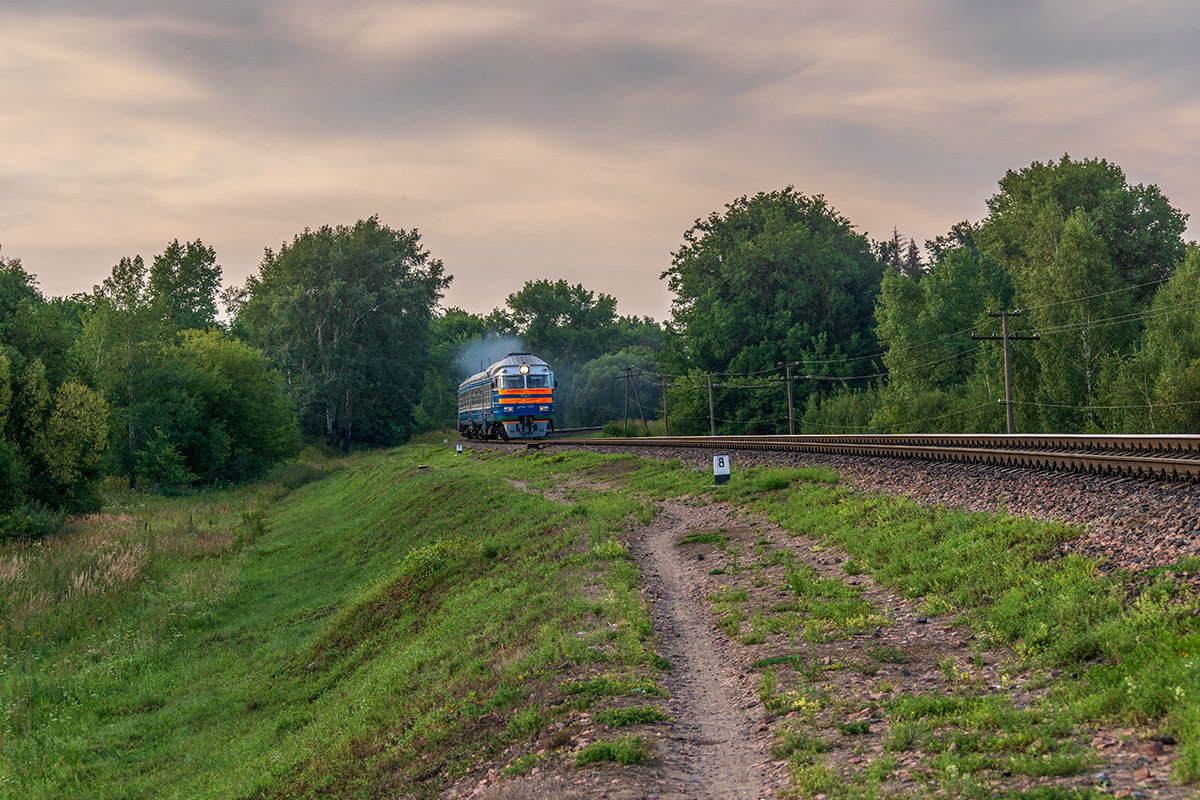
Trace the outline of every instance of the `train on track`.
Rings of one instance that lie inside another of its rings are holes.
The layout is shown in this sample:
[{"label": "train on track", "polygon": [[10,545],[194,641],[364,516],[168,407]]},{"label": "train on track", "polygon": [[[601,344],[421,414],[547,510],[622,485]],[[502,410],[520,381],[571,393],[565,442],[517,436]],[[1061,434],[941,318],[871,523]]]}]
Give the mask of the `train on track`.
[{"label": "train on track", "polygon": [[553,417],[555,380],[551,368],[545,361],[528,353],[512,353],[463,381],[458,387],[458,428],[463,437],[471,439],[541,439],[554,429]]}]

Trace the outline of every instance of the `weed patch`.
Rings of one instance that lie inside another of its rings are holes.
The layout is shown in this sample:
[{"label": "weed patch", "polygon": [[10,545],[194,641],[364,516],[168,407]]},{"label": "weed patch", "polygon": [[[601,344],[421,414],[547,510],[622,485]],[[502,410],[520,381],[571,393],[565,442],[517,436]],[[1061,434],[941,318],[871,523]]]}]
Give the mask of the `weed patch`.
[{"label": "weed patch", "polygon": [[570,695],[580,695],[591,698],[634,696],[655,696],[664,697],[668,694],[651,679],[643,676],[606,676],[589,679],[569,682],[563,685],[564,691]]},{"label": "weed patch", "polygon": [[577,766],[604,761],[614,761],[619,764],[626,765],[641,763],[645,760],[647,753],[645,741],[639,737],[607,741],[601,741],[590,744],[584,748],[577,754],[575,762]]},{"label": "weed patch", "polygon": [[640,724],[646,724],[667,719],[667,714],[659,707],[654,706],[650,707],[635,707],[603,710],[595,715],[597,720],[604,724],[614,728]]},{"label": "weed patch", "polygon": [[503,774],[513,776],[520,776],[528,774],[543,758],[539,753],[531,753],[519,757],[502,770]]},{"label": "weed patch", "polygon": [[804,728],[793,726],[787,726],[780,730],[769,751],[772,758],[778,760],[788,759],[795,765],[806,765],[811,763],[819,754],[827,752],[831,749],[827,743]]}]

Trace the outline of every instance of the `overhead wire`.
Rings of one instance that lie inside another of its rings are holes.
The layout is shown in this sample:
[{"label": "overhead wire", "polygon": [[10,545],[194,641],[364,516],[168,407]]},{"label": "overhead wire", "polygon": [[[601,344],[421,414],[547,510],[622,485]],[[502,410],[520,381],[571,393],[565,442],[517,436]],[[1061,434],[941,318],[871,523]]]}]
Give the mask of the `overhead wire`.
[{"label": "overhead wire", "polygon": [[[786,383],[786,378],[776,377],[765,383],[723,383],[698,382],[699,376],[688,374],[652,374],[633,369],[631,376],[657,388],[688,389],[762,390]],[[792,381],[841,381],[844,385],[850,381],[869,380],[924,371],[932,367],[969,356],[984,349],[981,343],[945,356],[914,365],[862,375],[846,376],[805,374],[791,376]],[[1089,326],[1108,326],[1163,316],[1173,310],[1190,310],[1200,307],[1200,303],[1182,302],[1155,308],[1148,308],[1096,320],[1077,321],[1056,326],[1035,328],[1036,333],[1045,334],[1074,330]],[[1023,311],[1039,310],[1086,301],[1163,284],[1169,280],[1169,276],[1141,284],[1019,309]],[[871,354],[829,359],[802,359],[786,362],[786,366],[846,364],[877,359],[894,352],[896,348],[887,348]],[[743,372],[724,371],[704,374],[706,378],[748,378],[779,373],[785,364],[772,368]],[[907,345],[906,349],[927,348],[956,338],[975,330],[975,326],[912,345]],[[916,420],[909,424],[932,421],[963,412],[957,411],[945,415]],[[1148,404],[1143,406],[1114,406],[1110,408],[1150,408],[1174,404]],[[1022,359],[1030,365],[1034,365],[1028,353],[1018,350]],[[1068,408],[1109,408],[1102,406],[1057,406]],[[760,420],[741,424],[754,424],[773,420]],[[646,408],[635,400],[640,410]],[[1026,405],[1048,405],[1033,403],[1022,403]]]},{"label": "overhead wire", "polygon": [[1157,308],[1145,309],[1115,316],[1102,318],[1096,320],[1076,321],[1052,327],[1034,327],[1036,333],[1050,333],[1077,329],[1082,327],[1103,325],[1105,326],[1163,316],[1168,312],[1175,310],[1185,311],[1200,308],[1200,302],[1189,302],[1187,303],[1177,303]]},{"label": "overhead wire", "polygon": [[[940,420],[949,417],[967,413],[973,411],[992,406],[992,403],[984,403],[978,405],[942,414],[909,421],[903,423],[908,426]],[[867,431],[874,429],[877,426],[846,426],[830,425],[806,420],[805,425],[811,425],[827,429],[837,428]]]},{"label": "overhead wire", "polygon": [[1169,281],[1172,276],[1168,276],[1157,280],[1131,286],[1124,287],[1086,296],[1066,299],[1036,306],[1023,306],[1022,311],[1037,310],[1065,304],[1090,300],[1161,284]]},{"label": "overhead wire", "polygon": [[1013,400],[1014,405],[1023,405],[1050,408],[1055,408],[1079,410],[1117,410],[1171,407],[1200,405],[1200,400],[1122,405],[1099,405],[1093,404],[1077,405],[1044,403],[1032,401],[1019,401]]},{"label": "overhead wire", "polygon": [[[1075,297],[1033,306],[1022,306],[1019,311],[1029,311],[1082,302],[1125,292],[1133,291],[1162,284],[1170,280],[1171,275],[1156,280],[1089,295]],[[823,365],[832,364],[845,364],[881,358],[885,355],[895,352],[895,348],[890,347],[868,354],[826,359],[803,359],[787,362],[789,366],[797,366],[805,364]],[[907,350],[924,349],[972,332],[976,325],[921,342],[906,345]],[[749,377],[778,371],[778,368],[739,373],[733,372],[715,372],[713,376],[734,377]],[[1147,310],[1147,314],[1155,313],[1155,310]],[[669,377],[686,377],[680,374]]]}]

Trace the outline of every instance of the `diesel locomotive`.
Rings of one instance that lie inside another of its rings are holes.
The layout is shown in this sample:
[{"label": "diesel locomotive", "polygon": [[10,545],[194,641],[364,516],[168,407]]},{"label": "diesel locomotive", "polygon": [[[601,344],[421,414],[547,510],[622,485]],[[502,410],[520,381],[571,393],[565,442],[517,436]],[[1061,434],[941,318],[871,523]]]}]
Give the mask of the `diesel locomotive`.
[{"label": "diesel locomotive", "polygon": [[528,353],[512,353],[465,380],[458,387],[458,430],[467,439],[541,439],[553,428],[553,395],[555,384],[553,373],[546,362]]}]

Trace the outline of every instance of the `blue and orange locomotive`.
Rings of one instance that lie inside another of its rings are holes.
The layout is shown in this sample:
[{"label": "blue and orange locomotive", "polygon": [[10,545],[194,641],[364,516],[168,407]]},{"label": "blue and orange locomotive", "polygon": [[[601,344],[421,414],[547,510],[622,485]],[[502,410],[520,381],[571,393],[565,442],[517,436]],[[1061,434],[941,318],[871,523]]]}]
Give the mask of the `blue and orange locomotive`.
[{"label": "blue and orange locomotive", "polygon": [[512,353],[461,383],[458,389],[458,428],[463,437],[478,439],[536,439],[545,437],[548,431],[553,430],[553,395],[555,384],[553,373],[546,362],[527,353]]}]

